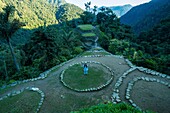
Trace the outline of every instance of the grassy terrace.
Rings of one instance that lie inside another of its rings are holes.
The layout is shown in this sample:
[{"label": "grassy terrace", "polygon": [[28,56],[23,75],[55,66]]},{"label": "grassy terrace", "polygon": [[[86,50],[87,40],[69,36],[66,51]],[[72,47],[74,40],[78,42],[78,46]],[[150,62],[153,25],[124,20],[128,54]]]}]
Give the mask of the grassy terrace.
[{"label": "grassy terrace", "polygon": [[73,88],[82,90],[83,89],[94,88],[106,83],[108,79],[108,73],[107,75],[106,71],[103,71],[103,67],[98,65],[93,65],[95,66],[91,65],[89,67],[89,73],[87,75],[83,75],[83,67],[79,64],[77,64],[73,66],[66,70],[64,74],[64,79],[63,81],[67,84]]},{"label": "grassy terrace", "polygon": [[90,24],[86,24],[84,25],[80,25],[77,27],[84,31],[88,31],[93,29],[93,26]]},{"label": "grassy terrace", "polygon": [[93,33],[83,33],[82,36],[85,37],[95,37],[97,35]]},{"label": "grassy terrace", "polygon": [[39,94],[36,92],[29,91],[26,91],[22,92],[22,93],[12,97],[9,97],[1,101],[0,102],[0,113],[32,113],[36,112],[37,107],[38,109],[38,105],[39,103],[41,98],[40,94]]},{"label": "grassy terrace", "polygon": [[109,53],[103,52],[89,52],[87,51],[83,53],[82,56],[93,55],[111,55]]}]

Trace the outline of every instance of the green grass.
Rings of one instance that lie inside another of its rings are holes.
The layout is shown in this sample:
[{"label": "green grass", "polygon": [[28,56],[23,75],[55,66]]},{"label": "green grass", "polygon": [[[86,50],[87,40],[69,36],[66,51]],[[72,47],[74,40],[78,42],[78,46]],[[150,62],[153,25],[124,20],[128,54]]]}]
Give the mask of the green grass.
[{"label": "green grass", "polygon": [[99,50],[97,51],[101,50],[105,50],[104,49],[96,47],[96,48],[91,49],[94,50]]},{"label": "green grass", "polygon": [[84,25],[78,25],[78,29],[79,28],[84,31],[88,31],[93,29],[93,26],[90,24],[86,24]]},{"label": "green grass", "polygon": [[[53,110],[50,109],[48,113],[68,113],[72,111],[74,111],[78,109],[90,107],[90,106],[98,104],[102,102],[103,102],[101,98],[101,96],[97,95],[95,95],[95,97],[93,99],[88,97],[88,96],[73,94],[68,92],[62,95],[65,97],[63,99],[59,98],[57,100],[55,99],[50,100],[51,103],[55,103]],[[101,101],[98,101],[99,100]],[[59,102],[56,102],[57,101]]]},{"label": "green grass", "polygon": [[32,113],[36,112],[36,110],[38,107],[38,103],[39,103],[41,98],[40,94],[39,94],[36,92],[29,91],[26,91],[22,92],[22,93],[12,97],[9,97],[1,101],[0,102],[0,113]]},{"label": "green grass", "polygon": [[88,75],[83,75],[83,67],[79,64],[77,64],[73,66],[66,70],[64,74],[64,78],[63,79],[66,84],[73,88],[79,89],[79,90],[91,88],[95,88],[101,85],[106,83],[107,81],[108,80],[104,77],[107,76],[108,76],[103,70],[104,67],[98,66],[90,66],[88,67],[89,69]]},{"label": "green grass", "polygon": [[111,55],[109,53],[103,52],[85,52],[81,55],[83,56],[92,55]]},{"label": "green grass", "polygon": [[95,37],[97,35],[93,33],[83,33],[82,36],[85,37]]}]

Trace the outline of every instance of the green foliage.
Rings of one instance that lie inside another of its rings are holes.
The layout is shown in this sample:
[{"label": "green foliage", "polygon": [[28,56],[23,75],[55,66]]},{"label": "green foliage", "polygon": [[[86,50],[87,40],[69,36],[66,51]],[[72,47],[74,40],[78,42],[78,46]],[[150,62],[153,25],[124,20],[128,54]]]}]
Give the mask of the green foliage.
[{"label": "green foliage", "polygon": [[87,2],[86,4],[85,2],[85,7],[86,11],[90,11],[90,8],[91,2]]},{"label": "green foliage", "polygon": [[83,49],[80,47],[75,47],[74,49],[74,53],[77,54],[79,54],[83,52]]},{"label": "green foliage", "polygon": [[[15,67],[13,63],[12,56],[10,52],[9,47],[6,45],[4,45],[0,51],[0,58],[1,56],[0,60],[1,64],[0,65],[0,72],[1,76],[0,79],[3,80],[11,79],[12,75],[16,72]],[[16,48],[14,48],[14,52],[18,62],[21,66],[22,63],[24,63],[24,58],[25,60],[23,53],[22,55],[22,51],[21,51]]]},{"label": "green foliage", "polygon": [[[97,15],[97,21],[99,25],[98,30],[99,40],[99,44],[105,49],[109,51],[114,54],[123,55],[129,59],[134,63],[137,65],[145,67],[162,72],[163,73],[170,74],[168,70],[169,70],[169,63],[166,63],[169,61],[169,57],[168,59],[170,48],[168,44],[170,43],[169,37],[170,33],[170,32],[168,28],[170,27],[170,21],[169,17],[163,20],[156,26],[152,29],[146,32],[142,32],[138,37],[135,36],[129,26],[120,24],[119,20],[115,18],[115,21],[112,17],[111,19],[112,16],[107,16],[107,15],[110,10],[107,12],[105,8],[101,10],[103,11]],[[108,20],[109,21],[104,21],[104,20]]]},{"label": "green foliage", "polygon": [[38,69],[30,66],[23,66],[25,67],[21,68],[20,72],[18,72],[12,76],[12,79],[17,80],[24,80],[30,78],[34,78],[39,76],[40,72]]},{"label": "green foliage", "polygon": [[11,44],[10,39],[15,32],[23,26],[24,26],[24,23],[21,23],[19,20],[15,19],[14,20],[15,7],[13,6],[8,5],[8,7],[7,5],[4,9],[3,7],[4,13],[0,13],[0,36],[1,34],[2,38],[5,38],[7,43],[9,46],[12,57],[16,70],[19,71],[20,69],[19,65],[14,52],[13,48]]},{"label": "green foliage", "polygon": [[14,82],[16,81],[12,79],[7,83],[10,84]]},{"label": "green foliage", "polygon": [[2,6],[4,6],[8,4],[15,6],[15,7],[17,11],[15,14],[15,17],[20,19],[19,20],[19,21],[27,23],[25,28],[31,29],[34,28],[41,26],[45,25],[44,24],[45,21],[46,25],[49,25],[56,24],[57,22],[55,18],[55,14],[56,10],[57,9],[55,5],[50,4],[45,0],[24,0],[20,1],[14,0],[1,0],[3,4],[6,4]]},{"label": "green foliage", "polygon": [[66,4],[60,6],[56,13],[56,18],[58,21],[60,23],[73,20],[73,19],[77,19],[81,17],[79,15],[83,13],[83,10],[77,6],[74,6],[76,5],[66,3]]},{"label": "green foliage", "polygon": [[86,11],[84,11],[83,14],[80,15],[81,20],[80,23],[81,24],[93,24],[94,23],[95,15],[90,12]]},{"label": "green foliage", "polygon": [[[70,112],[73,113],[142,113],[142,111],[140,111],[127,104],[123,103],[115,104],[109,103],[107,104],[100,104],[96,106],[93,106],[89,108],[82,109],[78,111]],[[148,112],[146,113],[150,113],[152,112]]]},{"label": "green foliage", "polygon": [[[169,45],[170,41],[169,37],[170,33],[169,26],[170,28],[170,17],[167,18],[163,20],[156,26],[152,29],[147,32],[142,32],[136,40],[136,43],[138,43],[138,45],[139,46],[135,47],[140,49],[146,54],[143,59],[142,59],[138,61],[134,61],[138,64],[141,65],[140,62],[144,62],[141,64],[144,65],[144,66],[164,73],[170,74],[170,72],[168,71],[170,67],[168,63],[169,61],[170,48]],[[142,50],[141,48],[142,46]]]},{"label": "green foliage", "polygon": [[76,55],[83,51],[81,51],[75,52],[75,47],[79,47],[81,44],[79,39],[73,28],[71,28],[64,23],[64,24],[59,26],[61,27],[56,30],[56,28],[52,26],[51,27],[41,28],[34,32],[32,36],[31,40],[29,43],[25,44],[23,48],[27,56],[26,65],[32,65],[42,71],[44,71],[62,62],[64,62]]},{"label": "green foliage", "polygon": [[[1,61],[0,70],[1,68],[0,73],[2,76],[0,77],[1,83],[5,83],[3,81],[9,82],[7,81],[11,79],[18,80],[20,80],[32,78],[39,76],[39,73],[48,69],[62,62],[66,61],[71,58],[72,58],[83,51],[82,49],[75,49],[76,47],[80,47],[81,44],[80,37],[74,30],[74,27],[73,29],[71,24],[69,27],[70,23],[64,23],[60,25],[54,25],[46,27],[47,23],[44,26],[31,31],[30,29],[29,34],[28,36],[27,32],[29,30],[20,30],[21,35],[17,33],[13,36],[15,37],[18,35],[22,37],[23,35],[26,37],[30,36],[30,41],[28,40],[26,44],[18,46],[14,48],[14,53],[15,53],[18,60],[17,60],[22,68],[21,67],[21,72],[16,73],[14,70],[14,67],[10,59],[11,57],[9,53],[9,50],[4,50],[8,47],[4,44],[6,46],[0,46],[0,63]],[[2,17],[0,21],[5,21]],[[8,31],[7,31],[7,33],[13,33]],[[20,47],[20,50],[16,49]]]}]

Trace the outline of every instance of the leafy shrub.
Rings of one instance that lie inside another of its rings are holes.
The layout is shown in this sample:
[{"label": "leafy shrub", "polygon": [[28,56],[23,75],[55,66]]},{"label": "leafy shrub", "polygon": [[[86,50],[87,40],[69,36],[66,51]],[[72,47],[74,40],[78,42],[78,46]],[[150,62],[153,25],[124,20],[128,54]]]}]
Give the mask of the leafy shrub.
[{"label": "leafy shrub", "polygon": [[83,52],[83,49],[80,47],[75,47],[74,49],[74,53],[77,54],[79,54]]},{"label": "leafy shrub", "polygon": [[[134,107],[131,106],[127,104],[123,103],[115,104],[109,103],[107,104],[100,104],[96,106],[93,106],[89,108],[82,109],[78,111],[74,111],[70,113],[141,113],[143,112],[139,110],[134,108]],[[146,111],[147,113],[151,113],[152,112]]]},{"label": "leafy shrub", "polygon": [[21,80],[33,78],[38,77],[40,73],[40,71],[36,68],[28,66],[23,67],[21,70],[19,70],[21,71],[12,76],[12,79],[17,80]]}]

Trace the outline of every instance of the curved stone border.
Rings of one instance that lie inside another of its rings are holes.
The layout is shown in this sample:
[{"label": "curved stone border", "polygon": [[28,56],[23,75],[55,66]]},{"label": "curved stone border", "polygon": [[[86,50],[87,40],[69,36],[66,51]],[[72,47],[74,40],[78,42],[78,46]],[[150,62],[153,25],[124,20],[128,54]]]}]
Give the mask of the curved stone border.
[{"label": "curved stone border", "polygon": [[125,58],[123,56],[117,55],[87,55],[85,56],[79,56],[82,57],[86,57],[90,58],[95,57],[106,57],[104,56],[110,57],[121,58]]},{"label": "curved stone border", "polygon": [[158,76],[164,78],[170,79],[170,76],[166,74],[163,74],[159,72],[146,68],[142,67],[139,67],[134,65],[127,59],[124,60],[128,63],[127,64],[132,68],[135,68],[142,72],[147,73],[145,74],[150,74],[156,76]]},{"label": "curved stone border", "polygon": [[136,67],[136,66],[131,63],[133,62],[131,62],[127,59],[125,59],[126,62],[131,68]]},{"label": "curved stone border", "polygon": [[36,113],[39,112],[40,109],[43,103],[45,96],[45,95],[39,88],[33,87],[27,87],[18,91],[14,91],[10,93],[9,93],[6,95],[0,98],[0,101],[2,101],[2,100],[7,98],[13,96],[17,95],[21,93],[25,90],[34,91],[34,92],[38,92],[41,96],[40,103],[39,101],[38,107],[36,111]]},{"label": "curved stone border", "polygon": [[137,67],[138,70],[142,72],[156,76],[158,76],[164,78],[170,79],[170,75],[164,74],[161,73],[147,68],[141,67]]},{"label": "curved stone border", "polygon": [[131,68],[125,72],[124,72],[122,76],[120,77],[119,78],[116,83],[114,89],[113,93],[111,99],[112,97],[112,101],[115,105],[117,102],[121,102],[121,100],[119,94],[119,89],[118,89],[121,85],[123,83],[123,79],[127,77],[127,75],[137,69],[142,72],[153,75],[158,76],[164,78],[170,79],[170,75],[169,77],[168,75],[157,72],[143,67],[138,67],[134,65],[127,59],[124,60],[127,62],[127,63]]},{"label": "curved stone border", "polygon": [[[113,71],[110,69],[112,68],[110,68],[104,64],[99,62],[93,61],[83,61],[79,63],[75,63],[70,65],[69,66],[67,69],[63,70],[60,76],[61,79],[60,79],[64,86],[69,87],[67,88],[80,92],[82,92],[95,91],[100,90],[107,86],[108,85],[112,82],[114,76],[113,75]],[[63,78],[65,70],[66,70],[70,67],[77,64],[84,64],[85,63],[92,63],[99,64],[103,66],[109,70],[110,73],[111,71],[111,76],[110,80],[107,81],[106,84],[101,85],[95,88],[81,89],[83,90],[77,89],[75,89],[70,86],[63,81]]]},{"label": "curved stone border", "polygon": [[135,83],[136,82],[142,80],[149,82],[156,82],[164,85],[169,87],[170,89],[170,83],[166,82],[160,80],[155,78],[141,77],[137,77],[135,78],[131,81],[130,82],[129,84],[128,82],[128,86],[126,90],[126,96],[125,96],[127,100],[131,103],[131,105],[140,110],[143,110],[138,106],[136,105],[130,97],[130,92],[132,89]]},{"label": "curved stone border", "polygon": [[119,89],[118,89],[121,85],[123,83],[123,79],[127,77],[127,75],[137,69],[138,68],[135,67],[131,68],[124,73],[123,74],[120,78],[119,76],[119,78],[115,84],[113,93],[111,99],[112,97],[112,102],[115,104],[119,102],[121,102],[121,100],[119,94]]},{"label": "curved stone border", "polygon": [[113,55],[113,54],[108,52],[104,50],[98,50],[100,51],[95,50],[97,51],[91,50],[85,52],[95,52],[96,53],[101,52],[105,52],[109,54],[110,55],[93,55],[79,56],[80,57],[98,57],[111,56],[109,57],[113,56],[117,58],[125,58],[123,56],[119,55]]},{"label": "curved stone border", "polygon": [[[150,69],[149,69],[142,67],[138,67],[134,65],[127,59],[124,60],[127,62],[127,63],[131,68],[125,72],[124,72],[122,76],[120,76],[115,85],[112,96],[111,99],[112,97],[112,102],[115,104],[121,102],[121,100],[119,94],[119,88],[122,84],[123,83],[123,79],[127,77],[129,73],[130,73],[136,70],[137,69],[142,72],[153,75],[158,76],[164,78],[170,79],[170,76],[168,75],[157,72]],[[143,81],[143,79],[145,80],[146,78],[146,81],[151,80],[149,81],[154,81],[155,79],[156,78],[150,79],[146,77],[141,77]],[[132,100],[129,100],[129,101],[132,105],[133,106],[139,109],[140,110],[141,110],[135,103],[134,104]],[[130,98],[130,94],[128,92],[125,98],[127,99]],[[135,81],[139,79],[134,78]],[[158,79],[158,80],[156,79],[157,82],[161,80]],[[129,91],[128,87],[126,90],[127,91]],[[162,84],[165,82],[161,81]],[[165,84],[163,85],[165,85],[169,84],[167,83]],[[170,85],[168,86],[169,88],[170,86]]]}]

